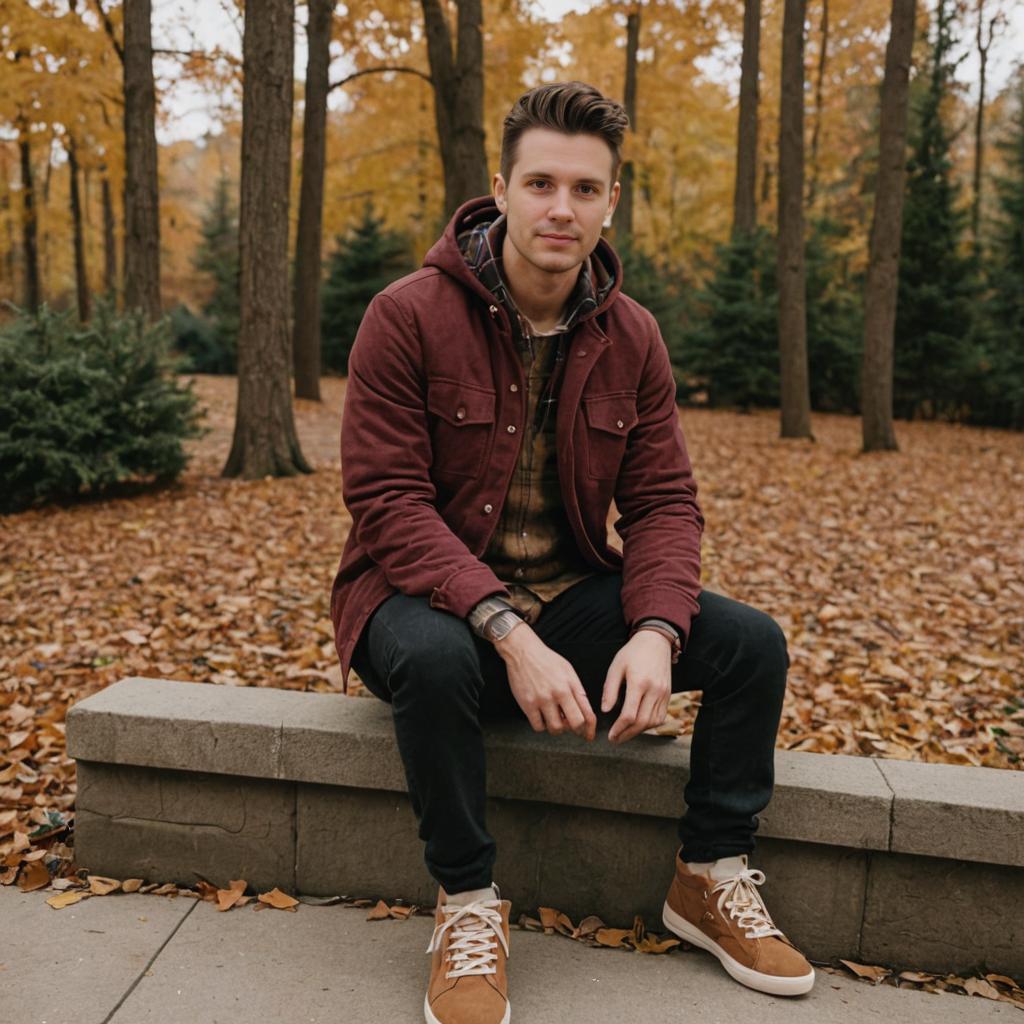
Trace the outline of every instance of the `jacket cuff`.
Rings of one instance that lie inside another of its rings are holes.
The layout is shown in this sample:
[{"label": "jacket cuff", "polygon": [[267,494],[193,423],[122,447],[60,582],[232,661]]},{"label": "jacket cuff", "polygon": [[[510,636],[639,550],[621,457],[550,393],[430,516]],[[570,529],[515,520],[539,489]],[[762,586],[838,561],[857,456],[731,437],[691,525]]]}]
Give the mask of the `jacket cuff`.
[{"label": "jacket cuff", "polygon": [[678,631],[681,645],[685,650],[693,618],[699,613],[699,605],[685,590],[659,585],[629,592],[623,589],[623,609],[626,622],[637,625],[644,619],[657,619],[666,621]]},{"label": "jacket cuff", "polygon": [[430,606],[447,611],[462,618],[467,618],[470,612],[483,598],[493,595],[511,598],[511,594],[496,576],[490,567],[480,561],[456,571],[445,579],[443,583],[432,591],[429,601]]}]

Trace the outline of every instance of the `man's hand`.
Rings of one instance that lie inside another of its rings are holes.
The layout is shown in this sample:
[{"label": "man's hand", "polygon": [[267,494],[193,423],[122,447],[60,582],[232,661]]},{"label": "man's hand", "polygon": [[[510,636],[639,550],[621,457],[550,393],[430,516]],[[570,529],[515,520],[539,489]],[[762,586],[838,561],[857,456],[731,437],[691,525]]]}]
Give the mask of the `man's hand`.
[{"label": "man's hand", "polygon": [[602,711],[607,712],[616,705],[622,683],[626,681],[626,696],[621,713],[609,730],[608,741],[622,743],[651,728],[657,727],[665,721],[671,690],[671,665],[672,645],[666,637],[652,630],[640,630],[618,651],[607,673],[601,704]]},{"label": "man's hand", "polygon": [[596,734],[596,715],[591,707],[584,688],[570,662],[546,646],[527,622],[516,625],[503,639],[495,641],[495,648],[506,663],[511,691],[537,733],[546,730],[555,736],[569,730],[592,741]]}]

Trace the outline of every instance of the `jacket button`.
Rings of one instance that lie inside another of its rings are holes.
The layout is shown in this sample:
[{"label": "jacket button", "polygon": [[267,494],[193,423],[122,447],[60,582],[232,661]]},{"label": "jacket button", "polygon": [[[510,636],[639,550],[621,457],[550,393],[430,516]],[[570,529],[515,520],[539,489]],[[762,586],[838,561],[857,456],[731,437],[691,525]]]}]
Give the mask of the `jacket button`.
[{"label": "jacket button", "polygon": [[516,568],[514,571],[514,575],[517,577],[522,577],[524,574],[524,570],[521,568]]},{"label": "jacket button", "polygon": [[490,514],[493,510],[492,504],[488,503],[483,506],[483,510],[485,514]]},{"label": "jacket button", "polygon": [[511,434],[513,434],[517,431],[515,425],[513,425],[509,424],[507,428],[507,432]]},{"label": "jacket button", "polygon": [[[465,416],[465,410],[462,406],[456,410],[456,418],[462,420]],[[619,426],[622,425],[620,420]]]},{"label": "jacket button", "polygon": [[517,392],[518,390],[518,385],[514,383],[510,385],[510,391],[513,392]]}]

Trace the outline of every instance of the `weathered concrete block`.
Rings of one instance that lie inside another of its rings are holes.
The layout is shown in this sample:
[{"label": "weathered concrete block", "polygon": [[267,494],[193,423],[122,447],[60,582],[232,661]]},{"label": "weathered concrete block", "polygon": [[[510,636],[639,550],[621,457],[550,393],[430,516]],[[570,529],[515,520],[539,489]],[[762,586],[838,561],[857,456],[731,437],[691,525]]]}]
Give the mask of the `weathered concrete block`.
[{"label": "weathered concrete block", "polygon": [[1024,867],[1024,772],[986,768],[877,759],[877,766],[894,793],[892,851]]},{"label": "weathered concrete block", "polygon": [[68,754],[79,760],[271,778],[281,777],[280,764],[282,722],[295,697],[308,696],[270,688],[246,687],[242,697],[240,688],[133,677],[122,680],[72,706],[66,717]]},{"label": "weathered concrete block", "polygon": [[1016,977],[1024,977],[1024,873],[1017,868],[902,854],[871,855],[860,954],[864,961],[938,972],[954,971],[970,973],[982,968]]},{"label": "weathered concrete block", "polygon": [[199,877],[224,887],[231,878],[242,878],[263,889],[277,885],[288,890],[294,886],[295,840],[295,794],[293,784],[257,779],[78,761],[75,836],[75,861],[91,872],[119,878],[138,877],[193,886]]},{"label": "weathered concrete block", "polygon": [[755,852],[749,861],[750,865],[765,872],[766,880],[760,891],[777,926],[807,955],[817,961],[827,961],[837,957],[848,957],[858,948],[866,887],[868,851],[831,845],[758,838]]},{"label": "weathered concrete block", "polygon": [[853,848],[883,850],[888,848],[892,794],[884,779],[870,759],[841,755],[822,755],[800,752],[775,751],[775,788],[772,801],[760,815],[759,835]]}]

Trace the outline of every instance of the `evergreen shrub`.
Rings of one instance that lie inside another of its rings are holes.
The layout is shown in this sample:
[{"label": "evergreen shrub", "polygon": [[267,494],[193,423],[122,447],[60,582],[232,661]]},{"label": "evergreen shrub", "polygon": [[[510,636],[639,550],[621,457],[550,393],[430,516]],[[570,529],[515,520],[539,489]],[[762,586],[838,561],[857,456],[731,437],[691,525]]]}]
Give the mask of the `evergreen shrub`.
[{"label": "evergreen shrub", "polygon": [[191,384],[181,388],[175,378],[167,320],[150,326],[140,314],[118,315],[107,302],[98,302],[93,321],[80,326],[70,311],[62,314],[43,306],[36,315],[22,313],[0,329],[0,513],[11,513],[45,502],[99,493],[117,483],[130,480],[166,482],[175,478],[188,462],[182,441],[206,433],[198,424],[200,416]]}]

